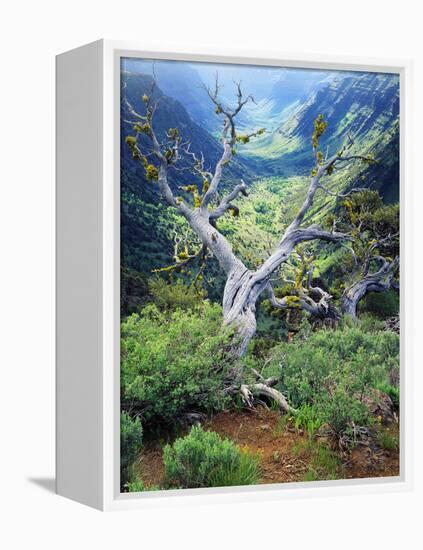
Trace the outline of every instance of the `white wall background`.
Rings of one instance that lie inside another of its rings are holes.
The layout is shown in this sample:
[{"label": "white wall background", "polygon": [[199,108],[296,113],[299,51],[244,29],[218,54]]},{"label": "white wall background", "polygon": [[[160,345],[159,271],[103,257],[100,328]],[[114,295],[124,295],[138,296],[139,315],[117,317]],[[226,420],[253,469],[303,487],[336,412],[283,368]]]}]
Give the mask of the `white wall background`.
[{"label": "white wall background", "polygon": [[[0,546],[8,550],[18,548],[52,549],[131,548],[299,548],[387,549],[404,547],[411,550],[422,547],[422,413],[418,405],[422,379],[418,350],[421,322],[410,328],[416,338],[416,485],[412,493],[293,500],[277,502],[186,508],[103,514],[55,496],[51,491],[54,468],[54,55],[100,37],[181,45],[195,51],[196,45],[258,49],[291,52],[413,58],[415,63],[413,149],[416,169],[423,150],[421,92],[423,88],[422,30],[417,1],[321,0],[289,2],[265,0],[179,0],[106,2],[97,0],[37,1],[4,2],[1,13],[0,85],[1,173],[0,187],[1,259],[1,355]],[[414,205],[416,211],[423,183],[417,169],[414,180]],[[421,215],[414,218],[417,248],[422,227]]]}]

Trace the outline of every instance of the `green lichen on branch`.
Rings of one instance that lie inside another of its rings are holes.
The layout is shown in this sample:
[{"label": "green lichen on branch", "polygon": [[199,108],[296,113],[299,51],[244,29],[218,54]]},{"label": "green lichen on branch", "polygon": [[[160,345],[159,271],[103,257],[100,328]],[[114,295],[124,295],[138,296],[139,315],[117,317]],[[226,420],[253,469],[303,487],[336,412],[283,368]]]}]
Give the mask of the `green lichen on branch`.
[{"label": "green lichen on branch", "polygon": [[147,135],[151,135],[151,128],[150,124],[146,122],[147,123],[142,124],[138,124],[134,125],[133,129],[138,133],[142,133]]},{"label": "green lichen on branch", "polygon": [[201,197],[195,184],[191,185],[183,186],[182,189],[193,196],[193,203],[195,208],[199,208],[201,205]]},{"label": "green lichen on branch", "polygon": [[294,295],[289,295],[291,296],[286,296],[284,299],[287,306],[287,307],[292,308],[300,308],[301,306],[299,297]]},{"label": "green lichen on branch", "polygon": [[209,188],[210,184],[208,179],[206,178],[204,178],[203,181],[202,192],[203,194],[207,192]]},{"label": "green lichen on branch", "polygon": [[188,259],[189,257],[189,253],[188,248],[189,247],[185,246],[184,250],[178,252],[177,256],[175,258],[176,261],[179,260],[183,261]]},{"label": "green lichen on branch", "polygon": [[260,129],[250,134],[237,134],[235,140],[235,141],[239,143],[246,144],[250,142],[251,138],[253,138],[264,134],[265,132],[265,128],[260,128]]},{"label": "green lichen on branch", "polygon": [[169,139],[176,140],[179,136],[179,132],[178,128],[169,128],[167,132],[167,135]]},{"label": "green lichen on branch", "polygon": [[236,141],[240,143],[247,144],[250,140],[250,136],[249,136],[245,134],[240,134],[236,136]]},{"label": "green lichen on branch", "polygon": [[131,148],[135,146],[137,143],[137,137],[135,136],[128,135],[125,139],[125,143]]},{"label": "green lichen on branch", "polygon": [[314,123],[314,130],[312,136],[312,141],[313,149],[317,150],[319,142],[319,140],[326,130],[328,125],[328,122],[324,120],[323,114],[319,114],[315,120]]},{"label": "green lichen on branch", "polygon": [[147,180],[152,181],[157,181],[159,173],[157,167],[152,164],[148,164],[145,168],[145,172]]},{"label": "green lichen on branch", "polygon": [[168,163],[172,161],[174,157],[175,153],[173,149],[166,149],[164,153],[164,155]]},{"label": "green lichen on branch", "polygon": [[[149,181],[157,181],[159,174],[158,168],[153,164],[148,162],[147,157],[143,155],[138,145],[137,135],[142,132],[138,130],[136,136],[129,135],[125,137],[125,142],[131,150],[133,159],[140,161],[144,167],[146,179]],[[151,132],[151,128],[149,124],[144,124],[143,126],[135,125],[140,129],[143,127],[149,127],[143,130],[143,133]]]}]

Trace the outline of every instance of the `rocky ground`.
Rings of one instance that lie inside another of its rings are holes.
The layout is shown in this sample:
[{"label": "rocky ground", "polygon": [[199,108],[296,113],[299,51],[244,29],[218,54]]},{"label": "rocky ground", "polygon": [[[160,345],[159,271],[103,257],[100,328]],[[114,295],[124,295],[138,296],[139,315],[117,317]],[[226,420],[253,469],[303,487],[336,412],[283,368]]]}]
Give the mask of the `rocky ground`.
[{"label": "rocky ground", "polygon": [[[252,410],[236,412],[222,412],[204,423],[204,427],[232,440],[241,447],[260,456],[261,472],[261,484],[286,482],[399,476],[399,424],[396,415],[381,416],[381,409],[375,410],[375,428],[351,449],[341,448],[337,441],[327,436],[321,435],[310,436],[295,428],[290,420],[275,411],[262,408]],[[163,441],[146,442],[138,462],[139,473],[147,487],[162,485],[164,472],[162,457]]]}]

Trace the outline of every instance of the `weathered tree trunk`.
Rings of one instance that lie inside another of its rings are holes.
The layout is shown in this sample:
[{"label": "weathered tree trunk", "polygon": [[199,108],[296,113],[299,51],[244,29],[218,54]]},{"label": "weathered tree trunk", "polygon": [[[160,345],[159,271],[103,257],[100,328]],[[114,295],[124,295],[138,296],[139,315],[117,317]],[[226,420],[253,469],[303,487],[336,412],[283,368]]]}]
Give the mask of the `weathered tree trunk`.
[{"label": "weathered tree trunk", "polygon": [[247,349],[249,342],[256,332],[255,304],[259,295],[259,286],[256,287],[257,293],[249,285],[254,273],[246,267],[242,261],[234,255],[231,245],[226,239],[210,222],[208,214],[198,211],[186,217],[192,228],[216,258],[227,277],[222,304],[223,308],[223,320],[225,325],[235,327],[233,350],[234,356],[241,357]]},{"label": "weathered tree trunk", "polygon": [[382,267],[375,273],[366,275],[361,279],[353,284],[344,291],[341,301],[342,312],[356,319],[358,305],[361,299],[369,292],[383,292],[395,286],[394,280],[399,264],[399,258],[389,261],[381,257],[376,258],[382,262]]},{"label": "weathered tree trunk", "polygon": [[232,319],[230,310],[226,316],[224,313],[224,324],[233,327],[235,330],[232,348],[234,357],[241,357],[246,353],[249,343],[255,334],[257,325],[256,320],[255,305],[251,303],[247,305]]},{"label": "weathered tree trunk", "polygon": [[341,303],[342,310],[345,314],[349,315],[354,318],[357,316],[357,308],[359,302],[369,290],[368,289],[367,281],[363,279],[355,283],[345,290],[342,296]]},{"label": "weathered tree trunk", "polygon": [[233,343],[233,350],[234,356],[239,357],[245,354],[249,343],[256,331],[256,302],[259,294],[252,289],[249,285],[254,273],[248,269],[243,265],[238,265],[234,271],[230,273],[227,279],[225,287],[222,305],[223,309],[224,324],[233,327],[235,331]]},{"label": "weathered tree trunk", "polygon": [[264,383],[257,383],[249,385],[242,384],[240,390],[242,398],[245,403],[248,407],[252,407],[254,402],[254,396],[262,396],[277,404],[280,410],[285,413],[292,413],[296,411],[294,408],[289,405],[287,400],[283,394],[269,385]]}]

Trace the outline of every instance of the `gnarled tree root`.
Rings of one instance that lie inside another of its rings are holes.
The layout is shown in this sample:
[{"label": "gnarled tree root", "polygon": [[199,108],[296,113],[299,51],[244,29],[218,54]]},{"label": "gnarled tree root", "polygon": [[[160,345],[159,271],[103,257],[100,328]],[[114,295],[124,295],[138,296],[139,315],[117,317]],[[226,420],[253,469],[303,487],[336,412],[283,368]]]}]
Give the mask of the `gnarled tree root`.
[{"label": "gnarled tree root", "polygon": [[240,388],[241,397],[246,405],[251,408],[253,407],[255,397],[263,396],[270,400],[275,402],[284,413],[288,413],[295,412],[295,409],[290,406],[282,393],[268,385],[261,382],[253,384],[242,384]]}]

